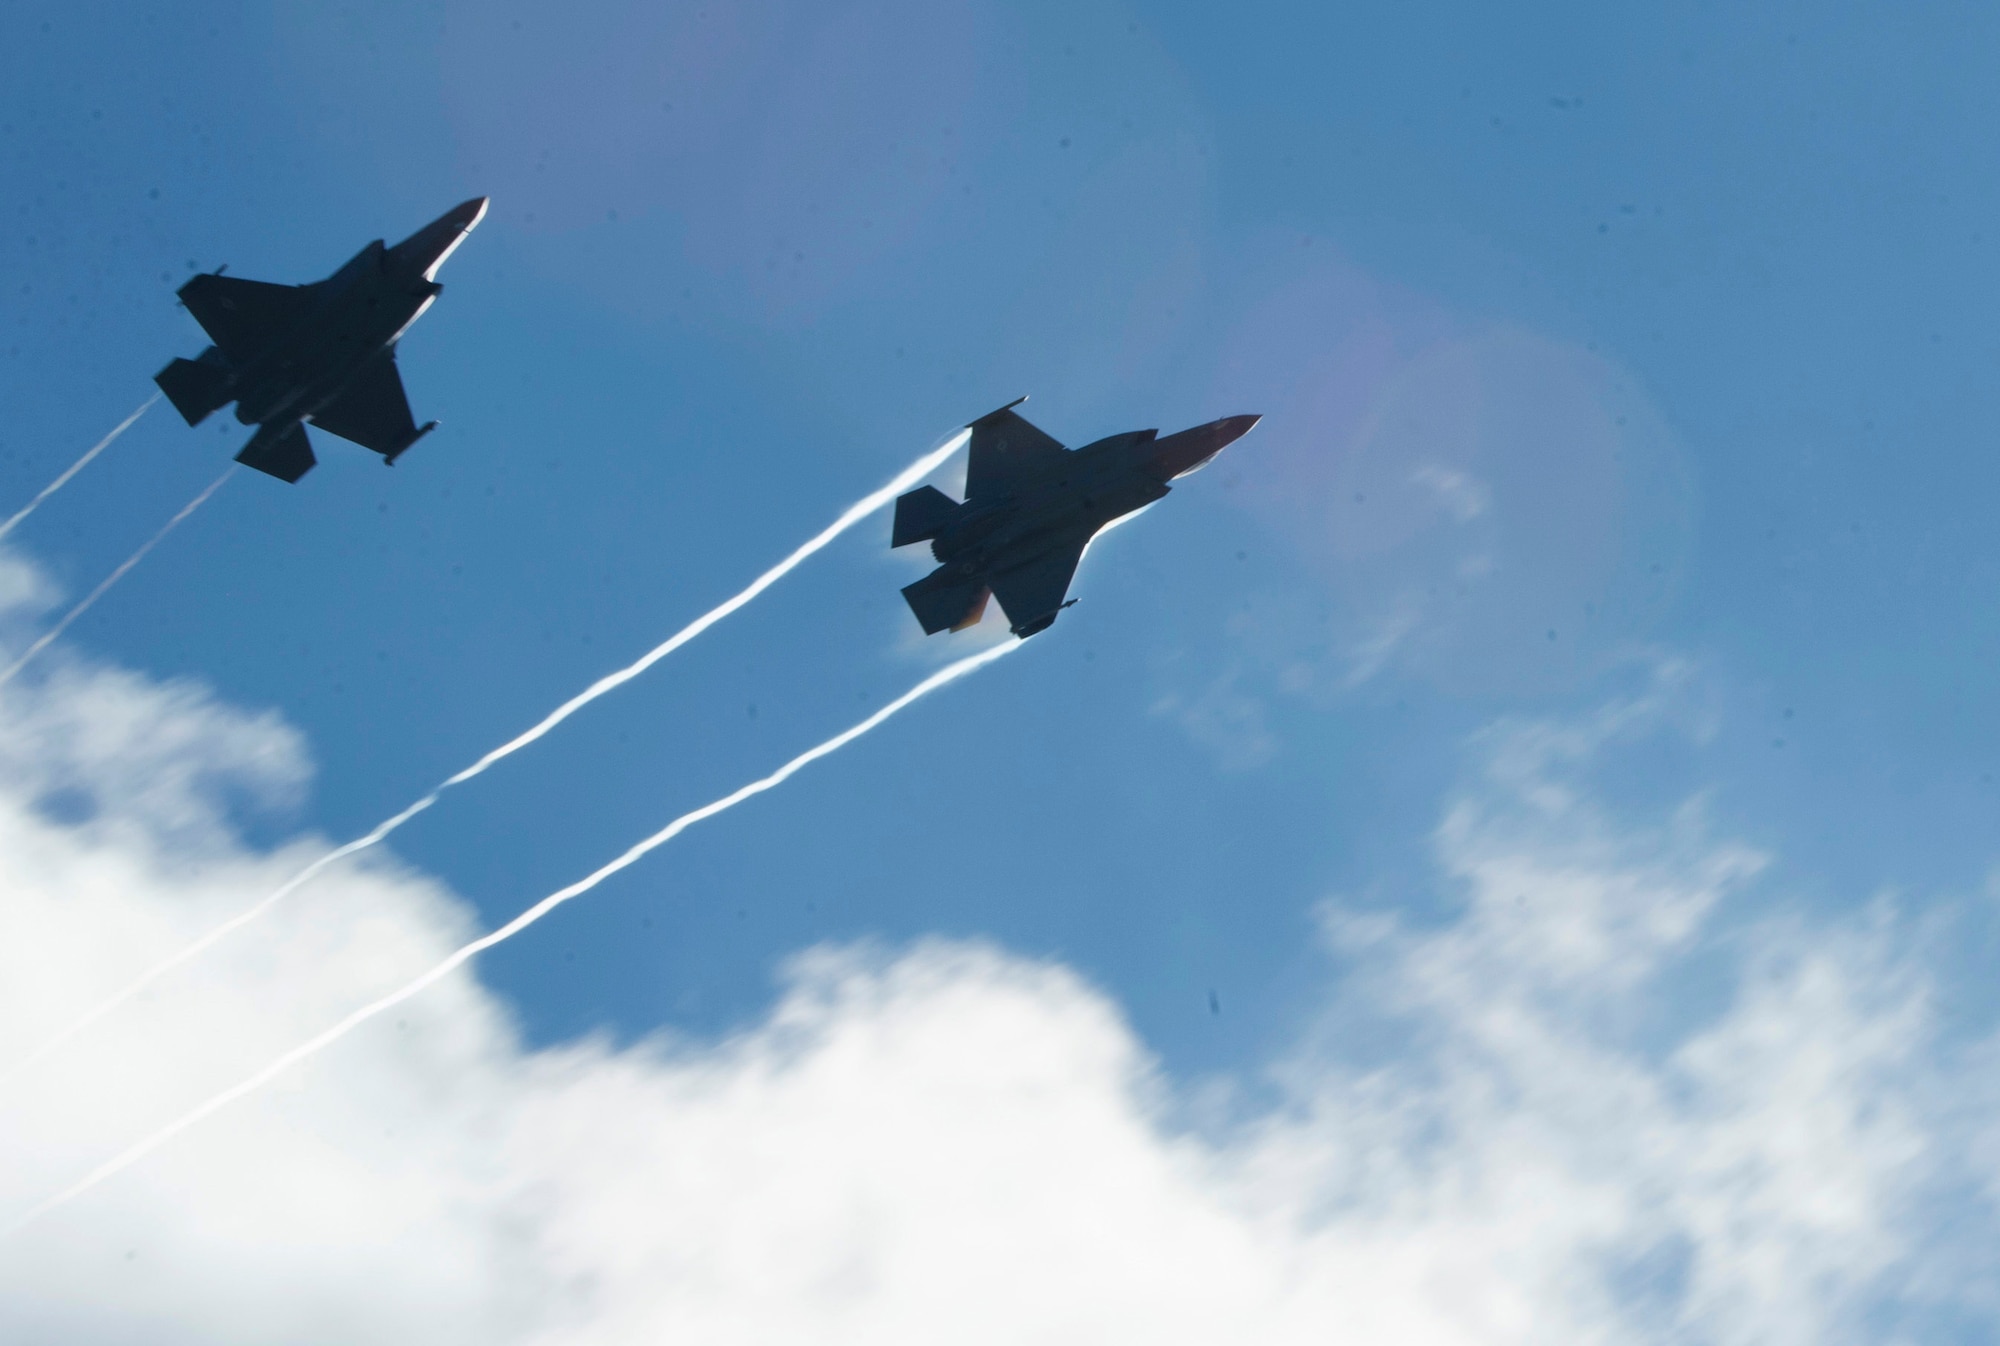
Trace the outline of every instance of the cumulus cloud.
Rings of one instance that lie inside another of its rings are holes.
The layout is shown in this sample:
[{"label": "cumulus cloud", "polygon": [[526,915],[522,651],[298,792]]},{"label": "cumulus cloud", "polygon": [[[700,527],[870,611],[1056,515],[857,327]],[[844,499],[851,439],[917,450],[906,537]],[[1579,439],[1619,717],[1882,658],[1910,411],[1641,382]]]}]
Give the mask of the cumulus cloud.
[{"label": "cumulus cloud", "polygon": [[[1650,688],[1578,720],[1498,725],[1481,740],[1435,834],[1436,881],[1456,907],[1428,925],[1337,902],[1324,915],[1331,974],[1322,1011],[1249,1102],[1163,1075],[1106,994],[1063,967],[960,941],[802,951],[767,1014],[728,1038],[524,1049],[503,1006],[469,973],[366,1029],[0,1248],[0,1339],[11,1341],[583,1343],[828,1341],[1797,1342],[1860,1339],[1920,1311],[1978,1312],[1979,1267],[1938,1254],[1949,1197],[1955,1239],[1991,1238],[1980,1183],[1996,1173],[1982,1112],[1943,1084],[1992,1049],[1946,1041],[1925,943],[1887,910],[1840,922],[1731,915],[1742,892],[1769,881],[1765,857],[1722,836],[1699,800],[1637,820],[1606,811],[1592,782],[1628,739],[1669,731],[1688,700],[1668,668]],[[69,663],[0,700],[0,1050],[15,1056],[143,965],[289,874],[321,840],[261,854],[230,831],[230,799],[297,788],[306,766],[296,734],[189,688]],[[0,1204],[16,1210],[462,940],[469,912],[437,882],[382,858],[329,875],[318,890],[30,1074],[0,1096]],[[85,793],[89,809],[50,808],[56,787]]]}]

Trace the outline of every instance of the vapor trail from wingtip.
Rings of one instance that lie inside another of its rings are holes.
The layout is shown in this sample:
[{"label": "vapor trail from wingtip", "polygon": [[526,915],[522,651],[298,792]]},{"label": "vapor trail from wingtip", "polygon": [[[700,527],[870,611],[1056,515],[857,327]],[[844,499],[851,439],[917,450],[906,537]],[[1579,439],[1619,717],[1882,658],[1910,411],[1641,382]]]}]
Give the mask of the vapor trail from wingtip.
[{"label": "vapor trail from wingtip", "polygon": [[194,958],[230,934],[256,920],[337,861],[376,845],[413,817],[435,804],[447,789],[475,778],[503,759],[538,740],[584,706],[628,682],[745,605],[848,530],[935,471],[963,444],[968,432],[962,430],[913,462],[884,486],[860,499],[828,526],[728,600],[706,612],[634,662],[596,682],[556,708],[531,728],[492,750],[362,836],[348,842],[318,858],[270,894],[151,967],[63,1029],[0,1076],[0,1087],[133,998],[157,979]]},{"label": "vapor trail from wingtip", "polygon": [[467,963],[475,956],[513,937],[568,901],[581,896],[694,825],[779,785],[808,765],[839,750],[929,694],[1020,647],[1021,640],[1008,640],[938,670],[858,723],[791,759],[777,770],[678,818],[582,879],[544,897],[504,925],[463,946],[402,987],[367,1004],[104,1163],[68,1187],[36,1205],[0,1232],[0,1238],[14,1235],[38,1219],[142,1159],[215,1112],[262,1087],[285,1070],[324,1049],[366,1021],[406,1001]]},{"label": "vapor trail from wingtip", "polygon": [[536,741],[582,707],[635,678],[662,659],[752,601],[774,583],[851,528],[938,469],[962,445],[967,433],[963,430],[911,464],[887,484],[859,500],[828,526],[731,598],[701,616],[635,662],[603,678],[552,711],[542,721],[443,782],[429,798],[454,785],[472,779],[503,758]]},{"label": "vapor trail from wingtip", "polygon": [[4,538],[42,503],[57,491],[114,442],[159,400],[161,394],[155,393],[37,494],[20,510],[0,524],[0,540]]},{"label": "vapor trail from wingtip", "polygon": [[237,468],[234,463],[184,506],[152,536],[34,642],[10,665],[0,672],[0,686],[4,686],[32,659],[62,635],[64,631],[134,567],[172,531],[212,496]]}]

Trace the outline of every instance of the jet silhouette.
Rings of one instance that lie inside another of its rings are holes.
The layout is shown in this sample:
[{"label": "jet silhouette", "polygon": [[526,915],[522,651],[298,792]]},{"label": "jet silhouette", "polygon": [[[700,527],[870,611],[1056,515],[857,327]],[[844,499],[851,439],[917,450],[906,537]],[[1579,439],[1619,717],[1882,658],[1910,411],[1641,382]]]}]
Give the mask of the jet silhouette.
[{"label": "jet silhouette", "polygon": [[1197,469],[1260,421],[1256,414],[1221,419],[1160,439],[1154,429],[1121,433],[1071,451],[1012,411],[1025,397],[971,423],[965,501],[958,503],[933,487],[922,487],[897,498],[891,547],[928,540],[941,567],[901,591],[926,633],[963,629],[979,621],[989,597],[997,598],[1014,634],[1024,638],[1046,629],[1064,607],[1073,575],[1091,539],[1112,522],[1169,494],[1169,482]]},{"label": "jet silhouette", "polygon": [[328,279],[291,287],[227,276],[220,272],[195,276],[179,289],[179,299],[215,342],[194,360],[174,359],[154,380],[191,426],[233,400],[238,421],[259,426],[236,460],[285,481],[294,483],[316,464],[305,423],[374,450],[390,464],[437,424],[415,425],[395,361],[395,343],[443,289],[433,278],[439,267],[487,211],[486,197],[461,204],[392,248],[376,239]]}]

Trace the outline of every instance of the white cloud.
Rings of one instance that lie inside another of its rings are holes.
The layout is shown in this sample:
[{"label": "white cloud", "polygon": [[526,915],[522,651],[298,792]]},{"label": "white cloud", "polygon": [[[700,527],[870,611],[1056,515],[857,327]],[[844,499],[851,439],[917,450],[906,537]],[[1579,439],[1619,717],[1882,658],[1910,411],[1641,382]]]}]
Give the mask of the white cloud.
[{"label": "white cloud", "polygon": [[1431,488],[1440,503],[1459,523],[1467,523],[1485,513],[1490,506],[1490,492],[1478,479],[1463,471],[1427,463],[1418,467],[1411,475],[1411,483]]},{"label": "white cloud", "polygon": [[[0,1341],[289,1343],[990,1342],[1813,1342],[1874,1337],[1867,1315],[1906,1292],[1905,1272],[1940,1241],[1924,1206],[1943,1175],[1994,1168],[1978,1110],[1949,1103],[1927,963],[1880,913],[1838,926],[1724,919],[1763,858],[1717,837],[1698,801],[1638,828],[1594,806],[1589,772],[1622,737],[1652,732],[1684,702],[1670,675],[1648,693],[1571,723],[1496,727],[1435,836],[1439,870],[1461,909],[1429,929],[1347,907],[1328,911],[1329,955],[1350,964],[1295,1053],[1274,1068],[1282,1105],[1192,1126],[1189,1091],[1161,1076],[1107,997],[1064,968],[961,942],[805,952],[767,1017],[730,1039],[523,1051],[503,1008],[470,976],[439,987],[0,1247]],[[283,725],[132,676],[54,665],[47,681],[0,698],[0,1051],[16,1058],[127,975],[283,877],[318,842],[258,855],[230,836],[221,802],[233,791],[296,788],[304,756]],[[458,942],[469,918],[451,894],[386,860],[348,870],[37,1071],[0,1085],[0,1207],[16,1210]],[[1973,1304],[1981,1259],[1962,1257],[1924,1282],[1924,1303]],[[1709,1010],[1693,1016],[1675,978],[1707,968]],[[43,809],[56,788],[84,792],[92,809]]]},{"label": "white cloud", "polygon": [[1245,771],[1263,764],[1275,755],[1279,742],[1268,725],[1264,702],[1240,690],[1241,669],[1233,666],[1209,682],[1207,686],[1191,698],[1172,691],[1156,699],[1151,708],[1154,714],[1171,718],[1198,744],[1212,752],[1223,771]]}]

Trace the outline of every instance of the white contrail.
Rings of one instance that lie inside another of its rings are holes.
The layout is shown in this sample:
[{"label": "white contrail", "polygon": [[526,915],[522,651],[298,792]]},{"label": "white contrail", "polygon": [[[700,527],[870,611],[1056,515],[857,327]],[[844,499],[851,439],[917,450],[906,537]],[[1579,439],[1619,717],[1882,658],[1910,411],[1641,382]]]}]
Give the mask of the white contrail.
[{"label": "white contrail", "polygon": [[160,394],[156,393],[93,446],[12,516],[0,524],[0,540],[4,538],[42,503],[57,491],[117,439],[159,400]]},{"label": "white contrail", "polygon": [[364,1005],[324,1031],[275,1058],[270,1063],[94,1169],[78,1181],[32,1208],[0,1232],[0,1237],[9,1236],[143,1158],[210,1115],[263,1086],[285,1070],[324,1049],[366,1021],[410,999],[478,955],[528,928],[559,906],[587,892],[695,824],[723,812],[753,796],[776,787],[809,764],[846,746],[921,698],[1020,647],[1021,640],[1011,640],[947,665],[853,726],[790,760],[772,773],[680,817],[582,879],[547,896],[499,928],[463,946],[401,988]]},{"label": "white contrail", "polygon": [[184,506],[163,526],[30,646],[10,665],[0,672],[0,686],[4,686],[32,659],[55,640],[172,531],[198,508],[234,473],[237,465],[233,464]]},{"label": "white contrail", "polygon": [[962,430],[917,460],[882,487],[859,500],[828,526],[732,597],[693,621],[630,665],[602,678],[552,711],[533,727],[495,748],[359,838],[347,842],[312,862],[271,894],[207,932],[193,942],[140,974],[136,979],[73,1022],[0,1076],[0,1087],[139,993],[154,981],[261,916],[336,861],[377,844],[410,819],[435,804],[446,790],[480,775],[495,764],[541,738],[585,705],[626,683],[742,607],[832,541],[940,467],[962,444],[968,432]]}]

